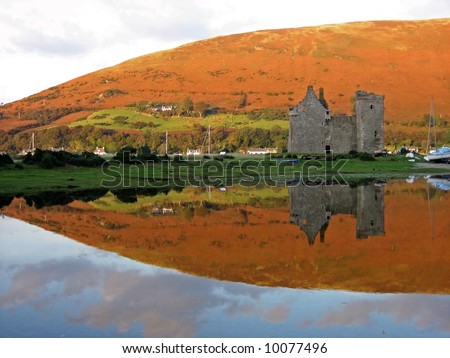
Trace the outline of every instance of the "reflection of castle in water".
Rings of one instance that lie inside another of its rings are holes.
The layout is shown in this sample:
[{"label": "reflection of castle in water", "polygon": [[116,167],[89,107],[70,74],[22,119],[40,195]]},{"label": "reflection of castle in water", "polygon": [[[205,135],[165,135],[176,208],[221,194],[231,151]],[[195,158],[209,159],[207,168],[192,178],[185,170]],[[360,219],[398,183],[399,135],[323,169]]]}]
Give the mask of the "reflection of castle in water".
[{"label": "reflection of castle in water", "polygon": [[293,187],[289,187],[290,207],[290,223],[297,225],[306,233],[310,244],[313,244],[318,234],[320,233],[320,241],[324,243],[325,237],[325,233],[330,222],[332,215],[341,214],[349,214],[356,217],[356,237],[361,240],[370,236],[384,236],[384,185],[369,185],[354,187],[339,185],[330,185],[310,186],[299,184]]}]

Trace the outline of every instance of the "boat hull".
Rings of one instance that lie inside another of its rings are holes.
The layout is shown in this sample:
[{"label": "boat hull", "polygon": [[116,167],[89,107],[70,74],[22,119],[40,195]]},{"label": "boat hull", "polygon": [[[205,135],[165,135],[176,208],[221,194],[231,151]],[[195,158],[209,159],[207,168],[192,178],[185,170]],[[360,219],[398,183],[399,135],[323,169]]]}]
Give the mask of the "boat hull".
[{"label": "boat hull", "polygon": [[430,153],[429,153],[423,158],[427,161],[434,162],[450,162],[450,148],[446,147],[442,147],[434,152]]}]

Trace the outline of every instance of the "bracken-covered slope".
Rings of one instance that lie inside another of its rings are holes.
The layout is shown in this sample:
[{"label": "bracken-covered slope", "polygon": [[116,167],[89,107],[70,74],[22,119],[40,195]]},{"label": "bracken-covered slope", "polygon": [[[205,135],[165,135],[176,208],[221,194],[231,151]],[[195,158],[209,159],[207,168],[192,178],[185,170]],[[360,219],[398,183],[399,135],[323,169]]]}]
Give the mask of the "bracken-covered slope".
[{"label": "bracken-covered slope", "polygon": [[243,94],[247,94],[247,105],[243,110],[258,108],[287,108],[299,102],[303,97],[308,84],[324,88],[327,101],[333,113],[347,113],[352,111],[351,99],[357,89],[385,95],[386,119],[393,121],[420,120],[429,110],[431,97],[434,97],[437,114],[447,118],[450,114],[450,19],[435,19],[424,21],[393,21],[363,22],[289,29],[260,31],[214,38],[187,44],[171,50],[149,54],[72,80],[11,104],[2,110],[10,117],[0,122],[5,130],[33,122],[18,120],[17,112],[46,107],[82,107],[89,110],[123,105],[142,100],[165,102],[179,102],[188,95],[195,101],[207,101],[213,105],[234,110],[242,100]]}]

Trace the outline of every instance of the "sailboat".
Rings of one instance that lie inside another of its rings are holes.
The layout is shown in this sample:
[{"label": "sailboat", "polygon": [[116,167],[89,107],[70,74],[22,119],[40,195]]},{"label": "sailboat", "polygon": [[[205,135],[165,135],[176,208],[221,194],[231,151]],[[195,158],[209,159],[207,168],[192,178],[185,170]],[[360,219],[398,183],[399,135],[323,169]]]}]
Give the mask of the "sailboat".
[{"label": "sailboat", "polygon": [[433,99],[432,97],[430,108],[430,112],[428,132],[427,145],[427,153],[424,158],[426,161],[433,162],[450,162],[450,147],[444,146],[440,148],[434,149],[436,150],[431,150],[430,141],[431,127],[433,127],[434,135],[434,146],[438,145],[437,144],[436,127],[436,122],[434,114],[434,106]]},{"label": "sailboat", "polygon": [[35,134],[33,131],[31,138],[29,147],[26,149],[24,149],[18,154],[22,156],[29,154],[28,153],[34,154],[36,148],[35,147]]},{"label": "sailboat", "polygon": [[211,126],[209,125],[203,141],[202,146],[200,152],[203,153],[203,148],[205,147],[207,139],[208,141],[208,151],[207,153],[208,155],[211,154]]},{"label": "sailboat", "polygon": [[432,162],[445,162],[450,163],[450,147],[444,146],[442,147],[437,149],[433,151],[431,151],[423,158],[427,161]]},{"label": "sailboat", "polygon": [[199,155],[204,153],[204,147],[206,146],[206,142],[208,141],[207,146],[207,154],[210,155],[211,153],[211,126],[209,125],[204,137],[203,140],[202,144],[200,149],[187,149],[186,155],[187,153],[188,157],[190,155]]}]

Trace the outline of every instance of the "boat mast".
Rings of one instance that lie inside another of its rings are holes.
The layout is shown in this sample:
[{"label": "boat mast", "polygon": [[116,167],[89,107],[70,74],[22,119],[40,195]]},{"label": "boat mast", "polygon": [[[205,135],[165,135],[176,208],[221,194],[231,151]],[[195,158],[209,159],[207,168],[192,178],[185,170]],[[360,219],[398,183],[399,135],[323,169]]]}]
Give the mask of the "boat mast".
[{"label": "boat mast", "polygon": [[167,156],[168,152],[168,131],[166,131],[165,140],[165,153]]},{"label": "boat mast", "polygon": [[434,219],[435,215],[434,205],[432,205],[432,202],[429,189],[430,189],[430,185],[428,182],[426,188],[427,195],[428,209],[429,213],[430,229],[431,235],[431,239],[434,240],[435,236],[435,223]]},{"label": "boat mast", "polygon": [[211,154],[211,127],[209,124],[208,129],[208,154]]},{"label": "boat mast", "polygon": [[30,149],[33,153],[35,149],[35,134],[33,131],[31,139],[31,141]]},{"label": "boat mast", "polygon": [[436,125],[435,119],[434,112],[434,105],[433,96],[431,99],[430,109],[429,120],[428,134],[427,143],[427,152],[430,152],[431,147],[430,143],[431,127],[432,126],[433,126],[434,136],[434,143],[433,143],[436,148],[437,144]]},{"label": "boat mast", "polygon": [[434,145],[436,149],[437,147],[437,142],[436,125],[436,119],[434,107],[434,102],[432,97],[431,108],[431,110],[433,121],[434,140]]},{"label": "boat mast", "polygon": [[211,142],[210,133],[211,129],[209,124],[208,129],[203,138],[202,146],[201,147],[200,152],[203,153],[203,150],[206,145],[206,142],[208,138],[208,154],[212,153],[211,152]]}]

